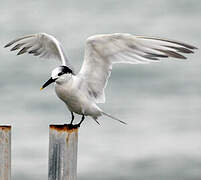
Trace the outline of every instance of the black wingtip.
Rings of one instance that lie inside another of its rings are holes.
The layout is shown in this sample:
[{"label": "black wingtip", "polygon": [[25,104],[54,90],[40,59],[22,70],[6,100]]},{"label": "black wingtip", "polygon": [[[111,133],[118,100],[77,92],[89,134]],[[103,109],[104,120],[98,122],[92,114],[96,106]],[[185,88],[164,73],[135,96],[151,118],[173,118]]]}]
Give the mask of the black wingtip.
[{"label": "black wingtip", "polygon": [[171,57],[179,59],[183,59],[183,60],[187,59],[187,58],[179,53],[169,50],[164,50],[156,48],[153,48],[156,50],[164,53],[169,57]]},{"label": "black wingtip", "polygon": [[4,48],[6,48],[10,46],[12,44],[9,43],[5,45]]},{"label": "black wingtip", "polygon": [[26,53],[27,51],[30,47],[24,47],[16,54],[19,55]]}]

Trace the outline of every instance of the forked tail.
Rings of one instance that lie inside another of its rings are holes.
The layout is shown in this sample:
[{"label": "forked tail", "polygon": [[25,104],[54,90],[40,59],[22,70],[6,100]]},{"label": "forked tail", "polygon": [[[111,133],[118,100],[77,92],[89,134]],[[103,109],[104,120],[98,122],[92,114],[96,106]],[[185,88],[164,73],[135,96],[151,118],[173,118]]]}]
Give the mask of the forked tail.
[{"label": "forked tail", "polygon": [[127,123],[113,116],[102,111],[101,113],[106,116],[110,117],[110,118],[119,122],[126,125]]}]

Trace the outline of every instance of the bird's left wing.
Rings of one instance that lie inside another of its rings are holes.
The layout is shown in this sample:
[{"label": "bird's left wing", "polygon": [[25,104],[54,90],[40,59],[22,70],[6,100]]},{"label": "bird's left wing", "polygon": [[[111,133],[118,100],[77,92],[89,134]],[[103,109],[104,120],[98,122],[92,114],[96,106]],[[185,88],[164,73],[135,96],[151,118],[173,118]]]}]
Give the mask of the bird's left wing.
[{"label": "bird's left wing", "polygon": [[96,35],[88,38],[86,42],[84,62],[78,75],[82,77],[86,84],[88,95],[93,98],[96,103],[104,103],[105,99],[104,90],[105,88],[112,69],[112,64],[117,63],[127,63],[134,64],[154,62],[158,62],[162,58],[172,57],[180,59],[185,59],[187,58],[180,53],[193,53],[193,50],[197,48],[185,43],[165,39],[145,37],[139,36],[135,36],[128,34],[120,33],[116,33],[116,34]]},{"label": "bird's left wing", "polygon": [[13,46],[11,49],[11,51],[19,50],[20,51],[16,54],[19,55],[26,53],[33,54],[34,56],[38,56],[44,58],[55,58],[59,60],[60,60],[61,64],[64,65],[69,66],[70,64],[67,58],[60,43],[56,38],[51,35],[44,33],[37,33],[39,34],[34,34],[22,37],[14,40],[5,45],[5,47]]}]

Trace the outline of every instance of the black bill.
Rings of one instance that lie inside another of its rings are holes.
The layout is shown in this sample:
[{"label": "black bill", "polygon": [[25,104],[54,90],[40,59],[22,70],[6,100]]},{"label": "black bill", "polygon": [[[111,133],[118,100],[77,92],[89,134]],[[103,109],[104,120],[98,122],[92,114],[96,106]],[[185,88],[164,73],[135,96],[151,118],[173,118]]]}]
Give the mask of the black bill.
[{"label": "black bill", "polygon": [[52,77],[46,82],[45,83],[40,89],[41,91],[43,89],[52,83],[55,82],[56,79],[52,79]]}]

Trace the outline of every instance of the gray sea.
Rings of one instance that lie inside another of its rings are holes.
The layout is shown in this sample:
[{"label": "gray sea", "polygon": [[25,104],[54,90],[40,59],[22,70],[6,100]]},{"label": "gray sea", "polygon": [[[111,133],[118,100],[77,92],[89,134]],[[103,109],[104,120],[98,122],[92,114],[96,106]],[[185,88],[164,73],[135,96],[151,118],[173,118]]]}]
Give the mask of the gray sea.
[{"label": "gray sea", "polygon": [[[3,47],[7,42],[21,36],[38,32],[45,32],[56,36],[65,48],[68,57],[78,72],[83,60],[84,48],[85,41],[88,36],[100,33],[126,32],[131,34],[161,37],[179,40],[201,47],[201,0],[195,0],[107,0],[62,0],[58,1],[24,0],[17,1],[11,0],[2,0],[0,7],[0,118],[0,124],[9,124],[13,125],[12,140],[12,175],[14,180],[42,180],[47,179],[48,163],[48,125],[54,123],[66,123],[70,121],[70,114],[64,105],[56,96],[52,85],[43,91],[38,91],[42,84],[49,78],[51,70],[57,66],[58,62],[54,60],[43,60],[27,55],[17,56]],[[194,54],[188,56],[188,61],[169,59],[157,64],[141,65],[115,65],[106,90],[106,103],[99,106],[105,111],[127,122],[127,127],[104,117],[100,119],[101,127],[88,117],[79,131],[78,174],[78,180],[201,180],[201,68],[200,49]],[[76,116],[77,121],[81,118]]]}]

